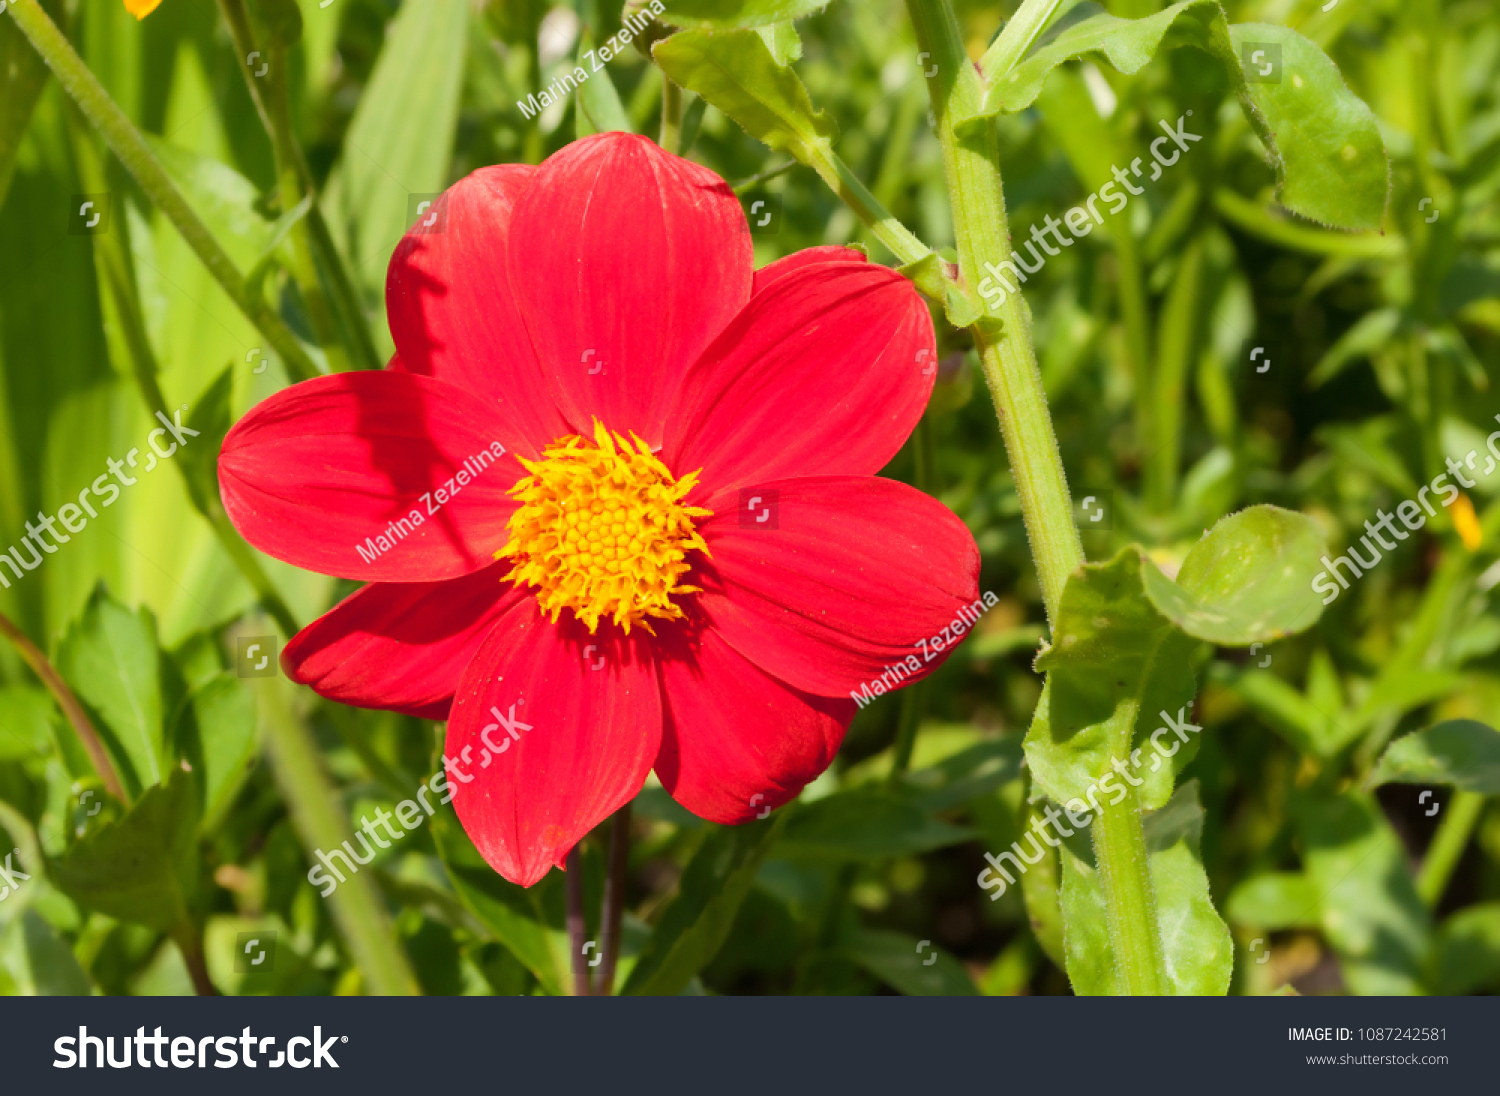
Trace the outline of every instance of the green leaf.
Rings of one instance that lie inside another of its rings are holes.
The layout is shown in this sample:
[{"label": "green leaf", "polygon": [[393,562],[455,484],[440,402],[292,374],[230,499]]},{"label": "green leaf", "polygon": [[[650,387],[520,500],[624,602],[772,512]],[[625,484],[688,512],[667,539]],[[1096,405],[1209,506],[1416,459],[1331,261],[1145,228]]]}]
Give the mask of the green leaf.
[{"label": "green leaf", "polygon": [[256,748],[257,710],[255,696],[237,676],[221,672],[192,693],[178,716],[172,735],[179,754],[189,761],[198,777],[202,823],[205,833],[213,829],[229,806],[246,776]]},{"label": "green leaf", "polygon": [[1353,362],[1369,357],[1377,351],[1389,345],[1401,325],[1402,315],[1398,308],[1384,308],[1365,313],[1329,348],[1308,375],[1306,383],[1308,388],[1318,388],[1334,378]]},{"label": "green leaf", "polygon": [[790,65],[802,57],[802,46],[800,38],[792,22],[788,21],[760,27],[756,29],[778,65]]},{"label": "green leaf", "polygon": [[1399,738],[1388,747],[1367,782],[1368,788],[1388,783],[1423,784],[1443,784],[1487,795],[1500,794],[1500,732],[1483,723],[1464,719],[1443,722]]},{"label": "green leaf", "polygon": [[468,42],[469,0],[426,0],[402,5],[387,29],[383,47],[346,132],[341,160],[324,196],[324,209],[336,234],[342,233],[353,272],[375,298],[383,286],[386,266],[394,247],[409,226],[409,194],[434,194],[446,188],[460,101]]},{"label": "green leaf", "polygon": [[482,858],[464,833],[450,807],[438,811],[430,820],[433,839],[453,887],[460,900],[537,979],[548,994],[558,996],[566,994],[564,976],[566,969],[553,942],[553,931],[548,928],[537,891],[519,887],[504,880]]},{"label": "green leaf", "polygon": [[1288,872],[1270,872],[1251,877],[1243,881],[1232,891],[1226,904],[1226,912],[1230,920],[1238,924],[1268,930],[1291,928],[1316,927],[1320,922],[1321,898],[1314,884],[1304,874]]},{"label": "green leaf", "polygon": [[963,966],[953,957],[932,944],[897,932],[863,930],[852,933],[841,943],[839,950],[874,976],[908,996],[976,996],[978,992]]},{"label": "green leaf", "polygon": [[673,26],[708,31],[764,27],[805,17],[826,7],[829,0],[662,0],[665,9],[658,14],[661,20]]},{"label": "green leaf", "polygon": [[877,787],[859,787],[822,798],[797,809],[786,828],[781,851],[829,856],[842,859],[876,859],[917,854],[969,841],[975,832],[943,822],[919,804],[916,794]]},{"label": "green leaf", "polygon": [[[1037,98],[1049,73],[1059,64],[1089,54],[1099,54],[1124,75],[1137,73],[1160,49],[1189,45],[1205,50],[1220,62],[1276,169],[1282,204],[1296,213],[1322,223],[1350,229],[1379,229],[1389,186],[1387,160],[1373,113],[1345,85],[1335,65],[1313,42],[1288,28],[1266,24],[1228,25],[1218,0],[1185,0],[1148,17],[1132,21],[1102,12],[1074,23],[1032,53],[988,90],[980,117],[1025,109]],[[1267,44],[1280,51],[1281,65],[1279,82],[1248,82],[1240,52],[1245,45]]]},{"label": "green leaf", "polygon": [[682,875],[677,894],[660,917],[649,940],[620,992],[625,995],[678,995],[686,989],[695,975],[712,960],[724,941],[764,859],[794,811],[783,811],[775,818],[734,827],[717,827],[711,830]]},{"label": "green leaf", "polygon": [[303,20],[301,11],[296,0],[252,0],[252,9],[266,30],[271,35],[286,48],[300,40],[303,29]]},{"label": "green leaf", "polygon": [[[1166,980],[1173,995],[1222,995],[1227,991],[1233,968],[1233,941],[1227,927],[1214,908],[1199,849],[1203,817],[1196,781],[1188,781],[1160,811],[1147,814],[1144,825]],[[1065,841],[1061,853],[1064,866],[1062,896],[1068,974],[1078,995],[1113,995],[1117,990],[1102,884],[1086,842]]]},{"label": "green leaf", "polygon": [[1471,994],[1492,988],[1500,981],[1500,902],[1488,902],[1458,911],[1445,921],[1437,931],[1429,964],[1429,987],[1433,993],[1446,996]]},{"label": "green leaf", "polygon": [[684,31],[656,43],[652,54],[665,73],[681,86],[691,89],[774,150],[784,152],[805,163],[828,155],[836,128],[826,112],[815,110],[802,82],[791,68],[777,62],[761,36],[751,29],[712,34]]},{"label": "green leaf", "polygon": [[141,924],[168,933],[190,923],[198,892],[199,859],[196,848],[197,794],[190,774],[174,769],[167,783],[149,788],[121,819],[90,831],[72,845],[52,874],[57,886],[81,905],[116,918]]},{"label": "green leaf", "polygon": [[70,626],[59,646],[57,665],[62,676],[103,721],[98,733],[109,743],[116,761],[125,770],[121,776],[133,793],[161,782],[169,764],[164,737],[158,649],[155,624],[147,609],[133,611],[114,600],[100,584],[80,618]]},{"label": "green leaf", "polygon": [[1322,931],[1340,958],[1345,981],[1353,992],[1364,995],[1402,995],[1420,992],[1421,965],[1429,944],[1429,919],[1408,870],[1404,848],[1371,795],[1350,790],[1338,796],[1296,794],[1290,808],[1301,838],[1306,874],[1320,896]]},{"label": "green leaf", "polygon": [[220,506],[217,473],[217,460],[224,438],[232,424],[231,400],[234,382],[234,365],[230,364],[222,371],[214,382],[199,398],[197,405],[187,418],[188,426],[202,434],[193,445],[178,453],[175,459],[182,465],[188,495],[194,507],[206,517]]},{"label": "green leaf", "polygon": [[989,794],[1020,775],[1024,755],[1021,735],[1010,734],[981,741],[933,765],[905,773],[903,785],[915,798],[916,805],[924,811],[933,812],[948,810]]},{"label": "green leaf", "polygon": [[1309,517],[1269,505],[1257,505],[1223,518],[1195,544],[1186,557],[1174,583],[1153,566],[1142,566],[1144,589],[1158,610],[1187,634],[1221,645],[1245,646],[1257,641],[1267,642],[1306,630],[1318,619],[1323,607],[1309,583],[1322,566],[1319,557],[1327,551],[1317,525]]}]

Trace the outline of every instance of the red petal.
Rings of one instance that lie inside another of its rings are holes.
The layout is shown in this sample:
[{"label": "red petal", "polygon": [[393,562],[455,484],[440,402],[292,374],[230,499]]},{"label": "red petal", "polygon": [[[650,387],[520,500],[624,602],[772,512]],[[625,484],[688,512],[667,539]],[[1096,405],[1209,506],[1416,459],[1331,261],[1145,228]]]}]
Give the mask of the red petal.
[{"label": "red petal", "polygon": [[514,203],[538,169],[528,165],[504,165],[480,169],[454,185],[439,200],[436,227],[424,231],[421,222],[405,235],[392,256],[387,276],[386,295],[389,324],[401,361],[391,367],[444,380],[511,409],[507,417],[518,429],[514,436],[522,455],[534,459],[548,443],[569,431],[548,392],[541,367],[533,351],[513,293],[504,257]]},{"label": "red petal", "polygon": [[570,144],[545,162],[515,204],[507,252],[511,284],[560,410],[578,432],[591,436],[595,416],[616,432],[633,431],[655,446],[660,441],[666,413],[687,368],[749,298],[753,263],[751,243],[743,213],[728,185],[712,172],[672,155],[642,137],[609,132]]},{"label": "red petal", "polygon": [[502,579],[510,567],[507,561],[463,577],[436,583],[377,583],[365,586],[297,634],[285,647],[281,662],[291,680],[308,685],[324,697],[358,707],[393,710],[426,719],[446,720],[460,676],[498,619],[531,594]]},{"label": "red petal", "polygon": [[[451,384],[388,370],[323,376],[280,391],[251,410],[227,435],[218,462],[220,491],[229,517],[247,541],[274,557],[316,572],[364,580],[407,582],[450,579],[488,566],[507,539],[506,522],[517,504],[505,493],[524,472],[508,451],[513,439],[498,408]],[[464,460],[482,455],[482,468],[472,476]]]},{"label": "red petal", "polygon": [[702,468],[701,482],[715,489],[787,477],[827,474],[871,474],[880,470],[901,447],[924,411],[936,376],[935,340],[929,313],[909,281],[883,266],[842,261],[810,264],[777,279],[753,299],[688,373],[670,423],[662,460],[681,473]]},{"label": "red petal", "polygon": [[654,767],[665,788],[683,806],[703,818],[722,824],[735,824],[754,819],[791,800],[831,763],[856,708],[852,700],[817,697],[795,690],[750,664],[711,629],[703,630],[693,651],[681,640],[665,643],[660,660],[666,715],[661,750]]},{"label": "red petal", "polygon": [[752,285],[752,296],[759,294],[778,279],[814,263],[837,262],[863,263],[867,261],[865,254],[855,249],[836,245],[825,245],[805,249],[771,262],[755,272]]},{"label": "red petal", "polygon": [[916,665],[896,683],[904,684],[935,669],[952,646],[942,633],[952,625],[966,630],[978,592],[979,551],[966,526],[940,502],[904,484],[875,477],[818,477],[774,482],[758,487],[757,515],[775,507],[765,525],[741,524],[731,495],[713,499],[716,515],[699,526],[713,558],[701,577],[700,605],[724,638],[751,662],[797,688],[823,696],[841,696],[879,678],[889,665],[914,656]]},{"label": "red petal", "polygon": [[[594,638],[566,612],[556,626],[541,616],[530,598],[501,620],[465,670],[452,709],[445,742],[455,806],[464,828],[485,860],[507,879],[526,887],[536,882],[590,830],[639,791],[659,749],[662,730],[661,699],[646,634],[638,629],[629,639],[607,625]],[[516,734],[508,737],[505,724],[516,727]]]}]

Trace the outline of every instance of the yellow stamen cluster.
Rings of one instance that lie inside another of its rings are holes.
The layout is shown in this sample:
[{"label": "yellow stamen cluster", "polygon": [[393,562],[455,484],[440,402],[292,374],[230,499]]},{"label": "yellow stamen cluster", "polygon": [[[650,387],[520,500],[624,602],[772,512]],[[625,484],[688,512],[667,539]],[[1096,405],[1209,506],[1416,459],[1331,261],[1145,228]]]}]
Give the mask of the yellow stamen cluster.
[{"label": "yellow stamen cluster", "polygon": [[685,559],[689,551],[709,552],[693,521],[712,513],[681,502],[697,483],[696,471],[677,481],[640,438],[612,435],[596,420],[592,445],[576,434],[554,442],[537,462],[520,459],[529,474],[509,492],[523,504],[508,521],[509,540],[495,557],[515,560],[507,578],[538,588],[538,603],[555,623],[564,607],[571,610],[594,633],[601,619],[611,619],[628,633],[634,623],[652,631],[647,618],[678,619],[684,615],[671,596],[699,592],[700,588],[677,581],[692,567]]}]

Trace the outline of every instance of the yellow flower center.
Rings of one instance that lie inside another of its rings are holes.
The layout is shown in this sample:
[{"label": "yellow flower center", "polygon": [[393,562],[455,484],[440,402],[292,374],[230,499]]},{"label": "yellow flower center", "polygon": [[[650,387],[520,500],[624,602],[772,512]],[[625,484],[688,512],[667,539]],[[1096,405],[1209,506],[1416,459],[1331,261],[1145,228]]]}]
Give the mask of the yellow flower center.
[{"label": "yellow flower center", "polygon": [[693,521],[712,512],[683,504],[682,500],[696,484],[697,471],[677,480],[640,438],[614,436],[595,420],[593,445],[577,434],[559,439],[546,449],[540,461],[519,461],[530,474],[509,492],[523,503],[509,520],[509,541],[495,556],[515,560],[507,578],[536,587],[539,604],[555,623],[562,609],[569,608],[594,633],[600,620],[608,618],[627,632],[637,622],[652,632],[648,618],[679,619],[684,615],[672,596],[699,592],[701,588],[678,582],[692,566],[685,558],[690,550],[709,552]]}]

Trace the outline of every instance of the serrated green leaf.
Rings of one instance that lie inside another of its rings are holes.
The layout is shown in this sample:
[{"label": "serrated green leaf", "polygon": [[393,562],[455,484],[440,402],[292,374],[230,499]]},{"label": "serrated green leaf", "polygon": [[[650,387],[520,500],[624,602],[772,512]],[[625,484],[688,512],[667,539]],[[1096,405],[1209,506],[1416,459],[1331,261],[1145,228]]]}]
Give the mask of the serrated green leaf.
[{"label": "serrated green leaf", "polygon": [[[1164,975],[1174,995],[1223,995],[1227,990],[1233,970],[1233,942],[1227,926],[1214,909],[1199,850],[1203,813],[1198,797],[1196,780],[1187,782],[1162,809],[1145,816],[1144,826],[1161,943]],[[1117,992],[1103,888],[1096,868],[1084,844],[1064,841],[1062,902],[1068,974],[1078,995],[1111,995]]]},{"label": "serrated green leaf", "polygon": [[719,827],[712,829],[683,873],[677,894],[657,922],[649,940],[620,992],[624,995],[678,995],[686,989],[695,975],[712,960],[724,941],[764,859],[793,811],[782,811],[776,818],[735,827]]},{"label": "serrated green leaf", "polygon": [[556,996],[565,995],[564,973],[537,893],[507,882],[485,863],[458,823],[450,807],[438,811],[430,820],[432,837],[458,898],[535,977],[547,993]]},{"label": "serrated green leaf", "polygon": [[838,950],[878,978],[907,996],[975,996],[978,992],[963,966],[952,956],[932,944],[898,932],[863,930],[852,933],[840,945]]},{"label": "serrated green leaf", "polygon": [[57,668],[76,694],[100,716],[104,724],[96,729],[109,745],[129,790],[133,793],[161,782],[170,765],[164,737],[158,647],[154,620],[145,608],[133,611],[114,600],[100,584],[80,618],[70,626],[59,646]]},{"label": "serrated green leaf", "polygon": [[[1059,64],[1088,54],[1099,54],[1123,74],[1137,73],[1160,49],[1191,45],[1204,50],[1220,62],[1276,169],[1282,203],[1290,210],[1321,223],[1351,229],[1379,229],[1389,188],[1387,160],[1375,119],[1368,107],[1348,90],[1334,65],[1313,42],[1289,28],[1267,24],[1228,25],[1218,0],[1185,0],[1146,18],[1129,21],[1103,11],[1071,25],[1030,55],[987,91],[981,116],[1023,110],[1036,100],[1049,73]],[[1282,56],[1278,82],[1247,81],[1240,50],[1245,45],[1272,45]]]},{"label": "serrated green leaf", "polygon": [[1388,747],[1367,782],[1369,788],[1388,783],[1422,784],[1443,784],[1487,795],[1500,794],[1500,732],[1485,724],[1470,719],[1446,721],[1399,738]]},{"label": "serrated green leaf", "polygon": [[881,859],[896,856],[913,855],[971,840],[974,831],[943,822],[918,803],[919,796],[907,791],[860,787],[822,798],[799,808],[787,826],[783,841],[783,851],[848,859]]},{"label": "serrated green leaf", "polygon": [[196,846],[198,811],[193,776],[175,768],[167,782],[149,788],[121,819],[84,834],[53,869],[55,885],[81,905],[116,918],[166,932],[178,930],[190,922],[197,896],[200,864]]},{"label": "serrated green leaf", "polygon": [[777,63],[761,36],[751,29],[712,34],[686,30],[654,44],[653,55],[665,73],[683,87],[691,89],[769,147],[788,154],[805,163],[830,150],[836,126],[824,111],[815,110],[802,82],[788,66]]},{"label": "serrated green leaf", "polygon": [[1364,995],[1402,995],[1420,992],[1422,963],[1429,944],[1430,922],[1407,867],[1405,850],[1371,795],[1351,790],[1337,796],[1299,794],[1293,797],[1291,811],[1301,838],[1306,875],[1319,893],[1322,931],[1339,956],[1345,981],[1353,992]]},{"label": "serrated green leaf", "polygon": [[1273,506],[1257,505],[1223,518],[1191,548],[1174,583],[1153,567],[1143,568],[1144,590],[1160,612],[1188,634],[1220,645],[1243,646],[1259,641],[1266,642],[1305,630],[1317,621],[1323,606],[1309,583],[1321,567],[1319,557],[1327,551],[1318,527],[1309,517]]},{"label": "serrated green leaf", "polygon": [[1235,923],[1267,930],[1290,928],[1316,927],[1320,920],[1322,902],[1314,883],[1301,873],[1285,872],[1270,872],[1250,877],[1243,881],[1231,892],[1225,908],[1229,919]]},{"label": "serrated green leaf", "polygon": [[805,17],[827,6],[828,0],[661,0],[665,8],[657,15],[661,20],[673,26],[708,31],[764,27]]}]

